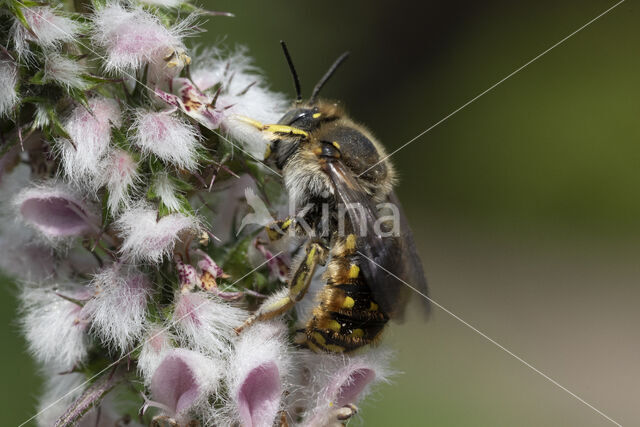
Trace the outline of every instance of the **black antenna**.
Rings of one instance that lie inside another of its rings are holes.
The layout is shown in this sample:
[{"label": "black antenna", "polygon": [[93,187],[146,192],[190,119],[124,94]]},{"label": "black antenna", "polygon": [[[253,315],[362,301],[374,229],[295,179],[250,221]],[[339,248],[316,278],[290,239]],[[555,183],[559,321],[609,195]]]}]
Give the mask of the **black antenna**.
[{"label": "black antenna", "polygon": [[320,80],[315,87],[310,98],[309,103],[314,104],[320,91],[341,64],[349,56],[350,52],[345,52],[336,60],[325,74]]},{"label": "black antenna", "polygon": [[302,102],[301,88],[299,79],[292,60],[288,50],[285,42],[282,39],[280,42],[289,67],[293,78],[296,91],[296,103]]}]

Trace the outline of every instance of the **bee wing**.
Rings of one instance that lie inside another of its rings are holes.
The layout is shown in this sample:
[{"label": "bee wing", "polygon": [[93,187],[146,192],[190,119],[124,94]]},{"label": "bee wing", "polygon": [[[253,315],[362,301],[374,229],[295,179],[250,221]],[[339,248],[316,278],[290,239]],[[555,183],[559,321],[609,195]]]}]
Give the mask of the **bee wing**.
[{"label": "bee wing", "polygon": [[400,230],[398,239],[402,256],[401,263],[398,267],[400,273],[399,277],[401,278],[417,291],[422,294],[422,298],[424,310],[428,314],[430,310],[428,286],[421,259],[417,251],[413,234],[401,204],[393,190],[388,197],[388,201],[398,209]]},{"label": "bee wing", "polygon": [[[351,229],[346,231],[354,233],[358,236],[358,249],[364,256],[360,266],[374,299],[385,313],[392,318],[401,320],[407,300],[411,290],[403,281],[420,290],[426,290],[426,282],[409,227],[399,205],[397,205],[400,213],[400,232],[396,235],[390,235],[376,226],[380,217],[377,208],[348,168],[340,160],[332,159],[327,161],[325,169],[333,184],[336,195],[345,206]],[[390,203],[398,203],[394,195],[395,202],[390,200]]]}]

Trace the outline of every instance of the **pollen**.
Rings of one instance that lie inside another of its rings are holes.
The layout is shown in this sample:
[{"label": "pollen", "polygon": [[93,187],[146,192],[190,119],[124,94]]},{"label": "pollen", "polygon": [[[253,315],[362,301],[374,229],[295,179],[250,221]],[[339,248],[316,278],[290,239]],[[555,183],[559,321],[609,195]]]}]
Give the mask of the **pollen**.
[{"label": "pollen", "polygon": [[372,302],[371,301],[369,310],[372,311],[377,311],[379,307],[377,306],[379,305],[374,302]]},{"label": "pollen", "polygon": [[354,337],[362,338],[364,336],[364,332],[363,329],[357,328],[359,329],[354,329],[351,334]]}]

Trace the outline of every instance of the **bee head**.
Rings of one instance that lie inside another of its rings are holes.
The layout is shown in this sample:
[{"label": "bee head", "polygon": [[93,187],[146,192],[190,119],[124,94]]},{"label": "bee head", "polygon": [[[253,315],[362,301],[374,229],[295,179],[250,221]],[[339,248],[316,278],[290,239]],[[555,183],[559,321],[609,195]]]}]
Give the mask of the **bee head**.
[{"label": "bee head", "polygon": [[290,126],[309,132],[314,130],[323,123],[339,118],[342,112],[337,103],[322,101],[317,101],[313,104],[297,104],[291,109],[285,113],[278,123],[279,124]]}]

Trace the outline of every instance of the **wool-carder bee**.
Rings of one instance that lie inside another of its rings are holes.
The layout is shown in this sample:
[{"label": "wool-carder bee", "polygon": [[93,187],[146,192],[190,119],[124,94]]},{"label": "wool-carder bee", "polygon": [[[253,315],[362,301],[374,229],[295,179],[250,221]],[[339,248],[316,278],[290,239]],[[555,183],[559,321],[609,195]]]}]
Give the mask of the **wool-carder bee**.
[{"label": "wool-carder bee", "polygon": [[[394,170],[381,144],[363,127],[353,122],[336,103],[318,99],[318,93],[347,55],[343,54],[332,66],[315,87],[308,101],[302,102],[299,80],[286,46],[281,43],[294,79],[297,95],[296,104],[275,124],[263,124],[248,118],[242,119],[267,134],[271,141],[265,160],[281,171],[286,189],[295,207],[296,214],[267,228],[270,238],[276,238],[279,231],[297,228],[297,234],[305,234],[308,239],[303,257],[292,266],[287,294],[278,299],[272,299],[257,310],[238,331],[256,321],[272,318],[288,310],[306,294],[317,266],[326,264],[323,289],[318,293],[318,302],[296,339],[298,343],[314,351],[346,353],[377,342],[388,320],[402,317],[409,290],[404,281],[426,295],[426,282],[411,232],[393,190],[396,179]],[[382,203],[395,214],[390,216],[383,215]]]}]

